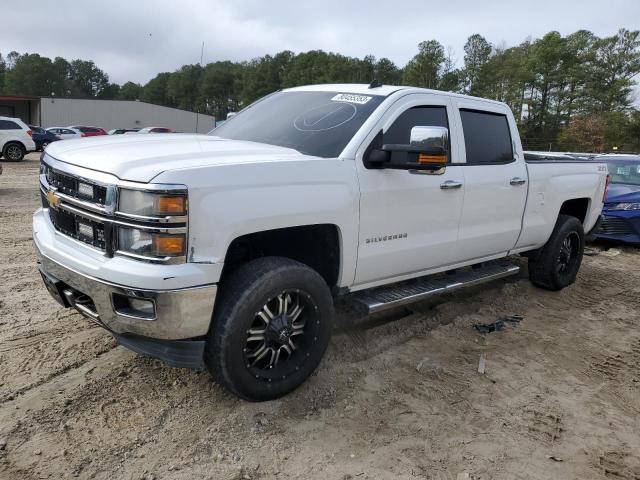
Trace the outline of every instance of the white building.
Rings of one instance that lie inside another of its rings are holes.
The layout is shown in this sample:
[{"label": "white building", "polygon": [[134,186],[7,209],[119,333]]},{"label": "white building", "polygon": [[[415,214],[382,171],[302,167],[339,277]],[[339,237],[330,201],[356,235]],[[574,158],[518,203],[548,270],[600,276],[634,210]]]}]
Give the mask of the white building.
[{"label": "white building", "polygon": [[213,116],[137,101],[122,100],[76,99],[49,97],[15,96],[0,96],[0,116],[18,117],[27,123],[44,127],[82,125],[101,127],[107,130],[118,128],[143,128],[149,126],[168,127],[178,132],[193,133],[207,133],[215,127],[215,120]]}]

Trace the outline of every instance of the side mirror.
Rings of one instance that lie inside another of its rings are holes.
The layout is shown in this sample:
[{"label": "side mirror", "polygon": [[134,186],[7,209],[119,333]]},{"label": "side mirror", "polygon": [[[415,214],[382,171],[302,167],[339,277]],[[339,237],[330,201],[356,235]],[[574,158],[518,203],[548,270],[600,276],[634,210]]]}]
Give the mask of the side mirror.
[{"label": "side mirror", "polygon": [[368,153],[367,162],[373,168],[384,168],[414,170],[439,170],[448,163],[448,148],[449,144],[448,129],[443,127],[421,126],[416,126],[410,131],[410,144],[388,144],[382,143],[378,148],[374,148]]}]

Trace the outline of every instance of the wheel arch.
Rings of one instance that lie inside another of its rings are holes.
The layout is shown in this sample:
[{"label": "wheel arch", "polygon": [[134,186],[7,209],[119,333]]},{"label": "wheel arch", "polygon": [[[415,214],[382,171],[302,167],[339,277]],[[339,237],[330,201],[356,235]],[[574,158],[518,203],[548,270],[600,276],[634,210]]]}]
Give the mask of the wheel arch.
[{"label": "wheel arch", "polygon": [[591,199],[587,197],[577,198],[565,200],[562,204],[558,213],[558,218],[562,215],[572,216],[576,218],[584,225],[588,214],[591,201]]},{"label": "wheel arch", "polygon": [[27,149],[23,142],[19,140],[9,140],[5,142],[2,148],[3,153],[4,151],[4,149],[8,146],[12,144],[16,144],[20,146],[23,150],[25,153],[27,150]]},{"label": "wheel arch", "polygon": [[244,234],[233,239],[226,251],[221,279],[242,265],[257,258],[268,256],[276,256],[288,258],[301,262],[318,272],[330,288],[336,288],[339,283],[342,272],[342,236],[339,226],[332,224],[311,224],[266,230]]}]

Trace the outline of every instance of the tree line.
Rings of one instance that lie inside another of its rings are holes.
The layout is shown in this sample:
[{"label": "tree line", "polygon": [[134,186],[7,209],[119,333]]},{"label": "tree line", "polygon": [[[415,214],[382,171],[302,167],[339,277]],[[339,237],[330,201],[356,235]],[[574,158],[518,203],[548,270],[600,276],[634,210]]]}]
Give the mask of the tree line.
[{"label": "tree line", "polygon": [[479,34],[471,35],[464,46],[462,62],[458,62],[453,51],[436,40],[421,41],[416,55],[402,68],[387,58],[376,59],[373,55],[357,58],[317,50],[300,53],[285,51],[241,62],[217,61],[205,65],[188,64],[173,72],[161,72],[144,85],[128,81],[122,85],[110,82],[108,75],[91,61],[81,60],[50,59],[39,55],[11,52],[4,57],[0,53],[0,93],[68,97],[136,100],[210,114],[222,119],[268,93],[284,88],[313,83],[368,83],[375,79],[385,84],[398,85],[403,84],[462,93],[504,101],[511,107],[518,122],[525,149],[592,151],[640,151],[640,110],[633,105],[635,80],[640,71],[640,32],[621,29],[610,37],[599,37],[584,29],[565,36],[553,31],[537,39],[527,39],[517,46],[495,45]]}]

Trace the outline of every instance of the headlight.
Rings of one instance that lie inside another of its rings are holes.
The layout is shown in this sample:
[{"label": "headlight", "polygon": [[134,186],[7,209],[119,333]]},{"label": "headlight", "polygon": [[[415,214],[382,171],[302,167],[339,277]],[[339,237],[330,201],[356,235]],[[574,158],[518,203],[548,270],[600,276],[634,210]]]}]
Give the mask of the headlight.
[{"label": "headlight", "polygon": [[118,227],[118,250],[120,251],[138,256],[154,258],[177,257],[184,256],[186,249],[186,237],[184,233],[173,233],[155,232],[142,229],[123,227]]},{"label": "headlight", "polygon": [[119,212],[130,215],[150,217],[183,216],[187,214],[187,196],[185,191],[178,191],[169,193],[165,192],[155,193],[157,192],[126,189],[122,188],[119,193],[118,208]]},{"label": "headlight", "polygon": [[607,205],[606,208],[608,210],[640,210],[640,203],[635,202],[637,203],[620,203]]},{"label": "headlight", "polygon": [[188,210],[187,188],[183,186],[163,186],[161,190],[140,190],[124,188],[119,189],[116,217],[125,217],[127,221],[118,223],[117,230],[117,252],[142,260],[177,261],[184,260],[187,249],[187,222],[186,217]]}]

